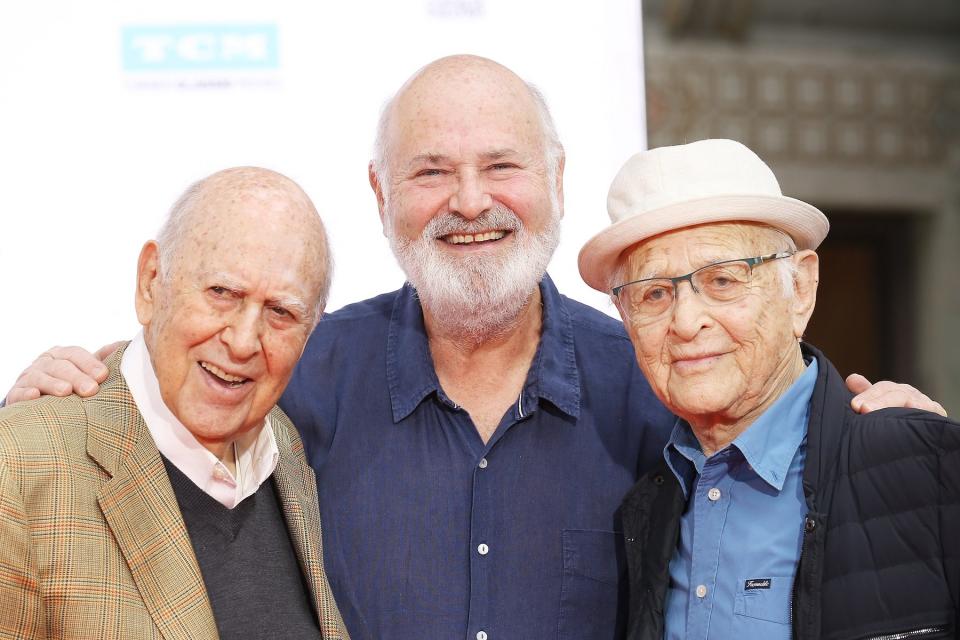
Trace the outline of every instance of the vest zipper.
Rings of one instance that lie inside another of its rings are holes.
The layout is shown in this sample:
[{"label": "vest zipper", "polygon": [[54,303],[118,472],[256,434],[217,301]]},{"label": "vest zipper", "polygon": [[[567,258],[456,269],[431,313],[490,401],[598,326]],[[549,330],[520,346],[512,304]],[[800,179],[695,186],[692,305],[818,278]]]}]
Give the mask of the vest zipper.
[{"label": "vest zipper", "polygon": [[920,638],[934,634],[944,633],[948,631],[948,626],[936,626],[884,635],[873,636],[864,640],[907,640],[915,638]]}]

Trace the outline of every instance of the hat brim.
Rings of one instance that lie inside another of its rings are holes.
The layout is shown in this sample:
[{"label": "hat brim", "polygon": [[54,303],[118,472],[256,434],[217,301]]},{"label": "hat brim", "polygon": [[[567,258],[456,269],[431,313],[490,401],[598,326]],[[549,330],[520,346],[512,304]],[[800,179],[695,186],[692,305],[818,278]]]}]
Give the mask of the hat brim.
[{"label": "hat brim", "polygon": [[665,232],[702,224],[735,221],[743,221],[763,223],[782,230],[792,237],[798,249],[816,249],[829,232],[829,223],[825,215],[817,208],[805,202],[785,196],[750,194],[715,196],[676,203],[628,217],[613,224],[590,239],[580,251],[578,262],[580,273],[584,281],[593,288],[606,293],[611,291],[608,280],[622,252],[636,243]]}]

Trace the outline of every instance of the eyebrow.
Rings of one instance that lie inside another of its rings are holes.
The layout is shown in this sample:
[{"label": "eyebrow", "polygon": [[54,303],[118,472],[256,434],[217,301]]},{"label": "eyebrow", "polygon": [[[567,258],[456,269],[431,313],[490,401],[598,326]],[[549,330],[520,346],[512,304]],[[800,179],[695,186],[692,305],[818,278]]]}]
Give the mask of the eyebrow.
[{"label": "eyebrow", "polygon": [[[266,300],[266,306],[278,306],[293,312],[301,317],[310,317],[310,307],[300,297],[285,295],[281,295],[270,298]],[[243,295],[247,294],[247,287],[225,273],[212,273],[208,275],[212,280],[229,289]]]},{"label": "eyebrow", "polygon": [[291,296],[279,296],[279,297],[268,299],[267,306],[278,306],[293,312],[302,318],[309,318],[311,315],[308,305],[299,298]]},{"label": "eyebrow", "polygon": [[659,272],[653,272],[652,275],[644,275],[635,279],[634,281],[653,279],[669,279],[675,277],[680,277],[680,275],[688,275],[705,267],[714,265],[715,264],[723,262],[740,260],[741,258],[720,257],[716,257],[711,259],[700,266],[685,274],[681,274],[676,276],[671,276],[663,275]]},{"label": "eyebrow", "polygon": [[411,159],[408,164],[411,165],[417,164],[423,162],[434,164],[439,164],[448,161],[449,157],[445,155],[437,153],[425,153],[423,154],[419,154]]},{"label": "eyebrow", "polygon": [[501,159],[505,157],[518,155],[518,153],[515,149],[509,148],[501,148],[485,152],[481,154],[481,157],[488,160],[494,160]]},{"label": "eyebrow", "polygon": [[[417,154],[410,160],[409,165],[425,162],[433,164],[442,164],[450,161],[450,157],[444,154],[438,153],[428,153]],[[517,151],[512,148],[504,147],[483,152],[479,154],[480,158],[487,160],[494,160],[501,159],[505,157],[519,155]]]},{"label": "eyebrow", "polygon": [[246,291],[246,287],[232,277],[225,273],[219,272],[211,272],[203,274],[204,280],[209,280],[215,282],[219,285],[236,292],[245,293]]}]

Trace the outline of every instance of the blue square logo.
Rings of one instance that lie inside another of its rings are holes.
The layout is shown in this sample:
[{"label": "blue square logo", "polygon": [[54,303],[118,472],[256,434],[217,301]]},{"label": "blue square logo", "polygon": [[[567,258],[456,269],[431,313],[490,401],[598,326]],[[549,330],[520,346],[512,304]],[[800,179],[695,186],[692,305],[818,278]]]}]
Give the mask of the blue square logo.
[{"label": "blue square logo", "polygon": [[122,59],[124,71],[138,71],[270,70],[279,68],[277,27],[273,24],[259,24],[225,25],[206,24],[202,25],[173,25],[125,26],[122,30]]}]

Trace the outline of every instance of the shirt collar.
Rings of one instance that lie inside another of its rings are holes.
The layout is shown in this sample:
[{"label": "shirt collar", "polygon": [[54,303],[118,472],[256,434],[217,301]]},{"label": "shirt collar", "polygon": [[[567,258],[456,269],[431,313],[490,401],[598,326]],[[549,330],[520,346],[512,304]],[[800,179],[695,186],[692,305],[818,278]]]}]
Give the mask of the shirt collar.
[{"label": "shirt collar", "polygon": [[[810,401],[817,376],[818,368],[816,360],[812,360],[798,379],[752,424],[731,443],[731,447],[736,447],[756,474],[775,490],[781,491],[795,453],[806,436]],[[686,497],[695,472],[702,472],[706,457],[687,422],[678,420],[664,449],[664,457],[673,474],[677,477]]]},{"label": "shirt collar", "polygon": [[228,508],[232,508],[251,495],[271,476],[277,465],[279,454],[269,417],[265,418],[263,428],[252,430],[249,436],[236,441],[237,464],[239,480],[210,451],[205,448],[173,414],[163,402],[158,381],[141,331],[123,353],[120,369],[135,402],[160,453],[202,490]]},{"label": "shirt collar", "polygon": [[810,401],[817,376],[818,366],[814,359],[801,375],[755,422],[736,438],[733,444],[739,449],[758,476],[779,492],[782,488],[791,462],[806,435]]},{"label": "shirt collar", "polygon": [[[442,394],[431,356],[423,319],[422,309],[413,286],[408,283],[398,293],[393,309],[387,337],[387,376],[394,422],[398,423],[411,413],[429,393]],[[544,274],[540,287],[543,316],[540,342],[524,387],[524,403],[541,398],[547,400],[569,416],[577,418],[580,412],[580,395],[579,372],[576,360],[572,320],[562,298],[549,276]]]},{"label": "shirt collar", "polygon": [[679,482],[685,497],[687,497],[696,473],[702,470],[706,458],[702,452],[700,446],[688,424],[681,419],[677,419],[667,443],[664,448],[664,458],[668,466]]}]

